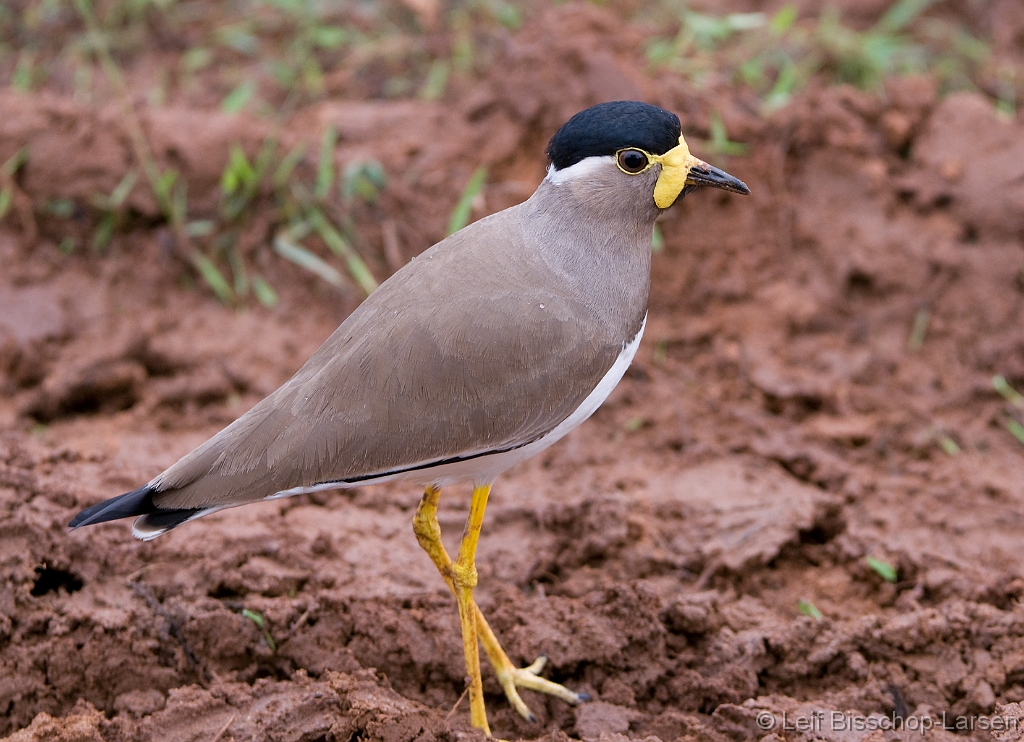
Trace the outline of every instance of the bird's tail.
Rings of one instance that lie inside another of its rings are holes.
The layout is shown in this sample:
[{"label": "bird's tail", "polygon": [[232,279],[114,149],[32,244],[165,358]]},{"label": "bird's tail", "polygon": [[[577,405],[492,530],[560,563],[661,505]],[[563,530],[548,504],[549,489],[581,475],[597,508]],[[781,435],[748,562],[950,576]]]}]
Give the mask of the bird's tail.
[{"label": "bird's tail", "polygon": [[221,509],[216,507],[165,509],[157,507],[152,498],[158,491],[148,484],[137,490],[114,497],[82,510],[69,522],[69,527],[76,528],[131,517],[137,517],[132,529],[134,536],[142,540],[150,540],[183,523]]}]

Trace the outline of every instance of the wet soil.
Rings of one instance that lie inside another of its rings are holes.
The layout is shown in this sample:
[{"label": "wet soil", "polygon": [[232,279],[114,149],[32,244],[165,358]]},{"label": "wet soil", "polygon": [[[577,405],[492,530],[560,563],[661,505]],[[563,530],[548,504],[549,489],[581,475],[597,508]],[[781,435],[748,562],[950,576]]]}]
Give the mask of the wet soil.
[{"label": "wet soil", "polygon": [[[1022,413],[992,389],[995,374],[1024,389],[1024,122],[998,116],[989,100],[968,92],[939,99],[927,77],[893,81],[877,96],[843,88],[810,90],[768,120],[727,91],[693,90],[671,77],[647,77],[634,30],[594,7],[570,6],[546,14],[510,39],[496,75],[455,103],[335,101],[301,111],[282,136],[315,142],[330,122],[339,127],[338,162],[371,151],[395,174],[367,234],[385,252],[380,219],[393,220],[401,260],[440,238],[461,186],[481,162],[493,166],[477,216],[522,200],[543,176],[543,142],[568,115],[599,100],[638,96],[679,112],[693,149],[748,182],[752,197],[698,191],[663,218],[664,249],[655,254],[649,327],[631,371],[594,417],[559,444],[501,477],[492,495],[479,555],[479,601],[514,662],[550,659],[545,675],[595,699],[576,708],[526,692],[537,724],[516,717],[485,667],[488,709],[495,734],[512,739],[862,740],[921,739],[920,719],[935,720],[929,739],[1019,739],[1015,732],[957,728],[958,720],[999,719],[1024,724],[1024,447],[1007,429]],[[322,288],[284,260],[265,265],[282,298],[277,308],[228,309],[185,279],[159,228],[141,226],[114,242],[108,255],[61,255],[52,226],[27,207],[0,230],[0,731],[16,740],[417,740],[482,738],[468,726],[456,607],[410,530],[419,492],[399,485],[305,496],[218,513],[143,544],[121,522],[69,533],[64,525],[78,509],[148,480],[286,380],[359,302],[358,292]],[[28,141],[35,153],[15,196],[24,203],[110,191],[129,167],[130,152],[116,115],[61,99],[1,93],[0,160]],[[175,153],[199,200],[212,198],[231,142],[258,147],[263,123],[208,111],[170,107],[146,113],[158,154]],[[712,109],[722,111],[732,138],[751,144],[749,157],[717,158],[701,150]],[[455,487],[442,498],[440,521],[450,547],[461,533],[469,492]],[[894,566],[894,582],[871,569],[868,556]],[[884,721],[903,721],[903,731],[877,731]],[[137,212],[156,214],[140,189]]]}]

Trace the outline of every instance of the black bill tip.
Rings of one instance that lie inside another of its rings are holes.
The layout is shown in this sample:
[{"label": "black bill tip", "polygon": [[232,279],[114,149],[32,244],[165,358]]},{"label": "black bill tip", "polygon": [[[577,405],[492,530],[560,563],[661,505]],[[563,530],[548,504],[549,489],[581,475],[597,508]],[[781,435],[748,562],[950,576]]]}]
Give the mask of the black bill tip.
[{"label": "black bill tip", "polygon": [[712,187],[748,196],[751,192],[747,185],[737,178],[713,166],[704,163],[690,168],[686,181],[687,185]]}]

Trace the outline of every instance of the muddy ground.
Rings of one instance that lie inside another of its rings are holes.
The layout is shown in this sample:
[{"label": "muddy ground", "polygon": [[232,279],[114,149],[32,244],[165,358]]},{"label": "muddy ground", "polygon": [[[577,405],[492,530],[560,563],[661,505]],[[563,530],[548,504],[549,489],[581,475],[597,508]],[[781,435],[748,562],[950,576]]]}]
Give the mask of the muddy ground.
[{"label": "muddy ground", "polygon": [[[543,176],[543,144],[568,114],[605,98],[640,97],[680,112],[687,135],[706,136],[712,102],[750,154],[715,161],[751,185],[752,197],[698,191],[663,219],[664,249],[655,254],[649,327],[631,371],[593,419],[548,451],[502,476],[493,492],[479,554],[479,602],[515,662],[548,656],[546,675],[595,699],[576,708],[526,692],[538,723],[518,719],[485,666],[487,703],[494,734],[510,739],[867,740],[926,738],[1018,740],[1019,732],[985,731],[985,722],[1024,725],[1024,447],[1006,428],[1022,414],[992,389],[995,374],[1024,390],[1024,122],[997,115],[990,100],[972,92],[939,97],[930,78],[893,79],[880,94],[815,87],[769,118],[756,115],[743,99],[646,74],[635,31],[593,6],[568,6],[537,18],[512,38],[494,75],[469,94],[445,103],[334,100],[300,111],[282,136],[316,141],[330,122],[339,128],[338,162],[368,150],[396,173],[379,209],[396,224],[398,263],[439,239],[466,177],[482,161],[493,167],[476,216],[522,200]],[[402,485],[299,497],[215,514],[146,544],[133,540],[124,522],[69,533],[65,525],[77,509],[144,483],[286,380],[360,300],[357,289],[332,290],[281,259],[263,265],[282,298],[276,308],[224,308],[169,254],[165,228],[145,223],[115,240],[107,254],[61,254],[54,226],[32,212],[33,201],[111,191],[132,156],[116,110],[81,106],[66,98],[1,91],[0,160],[28,141],[35,154],[18,185],[22,207],[0,229],[0,731],[17,740],[445,740],[479,738],[469,726],[455,604],[409,529],[419,492]],[[231,141],[254,147],[266,130],[260,120],[171,105],[143,114],[159,155],[170,154],[211,199]],[[450,547],[461,532],[469,491],[454,488],[443,497],[440,521]],[[895,566],[894,583],[869,567],[868,556]],[[903,732],[871,730],[902,718]],[[390,268],[384,259],[370,267],[383,279]],[[154,209],[140,188],[137,212]],[[264,617],[262,631],[242,610]]]}]

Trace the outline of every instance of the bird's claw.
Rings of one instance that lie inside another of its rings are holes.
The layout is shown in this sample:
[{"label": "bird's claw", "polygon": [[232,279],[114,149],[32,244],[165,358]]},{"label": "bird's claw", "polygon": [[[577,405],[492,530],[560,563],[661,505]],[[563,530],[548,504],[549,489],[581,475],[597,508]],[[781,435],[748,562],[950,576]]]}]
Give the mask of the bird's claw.
[{"label": "bird's claw", "polygon": [[559,684],[538,676],[547,663],[547,657],[543,655],[527,667],[519,668],[512,667],[497,673],[499,682],[513,708],[528,722],[534,723],[538,720],[519,695],[517,688],[525,688],[556,697],[572,705],[576,705],[590,699],[589,695],[576,693]]}]

